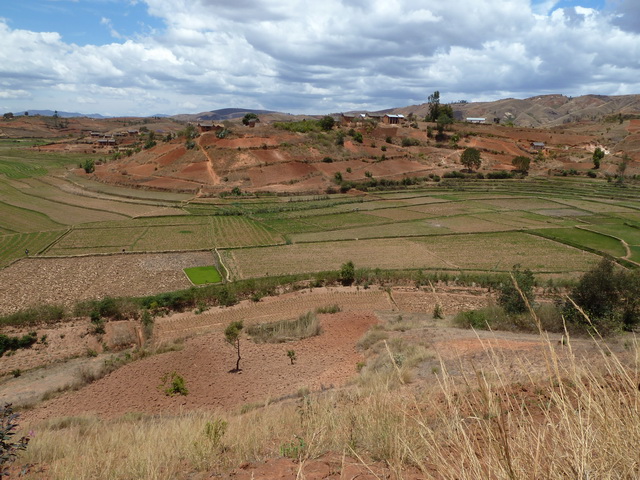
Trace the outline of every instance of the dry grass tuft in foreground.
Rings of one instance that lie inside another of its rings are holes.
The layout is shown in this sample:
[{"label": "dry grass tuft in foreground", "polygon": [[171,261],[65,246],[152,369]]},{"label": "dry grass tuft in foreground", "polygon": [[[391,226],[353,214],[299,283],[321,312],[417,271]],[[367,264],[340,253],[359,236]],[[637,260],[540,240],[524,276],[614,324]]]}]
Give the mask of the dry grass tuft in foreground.
[{"label": "dry grass tuft in foreground", "polygon": [[[195,472],[225,472],[243,463],[281,455],[304,463],[331,451],[361,459],[366,465],[384,466],[391,478],[405,478],[412,472],[421,478],[440,479],[640,478],[640,470],[640,393],[638,389],[640,354],[636,338],[629,347],[632,359],[625,364],[600,341],[599,359],[584,360],[575,355],[569,338],[564,346],[555,345],[542,334],[540,345],[546,364],[545,374],[522,383],[511,384],[501,366],[503,359],[494,353],[494,369],[481,372],[463,382],[448,372],[443,361],[433,388],[418,389],[406,384],[395,343],[380,342],[380,359],[369,370],[367,381],[342,390],[320,393],[239,414],[200,412],[169,418],[133,415],[110,421],[87,418],[62,419],[29,426],[36,434],[20,462],[47,466],[47,476],[54,479],[127,478],[149,479],[186,478]],[[526,370],[526,357],[520,361]]]}]

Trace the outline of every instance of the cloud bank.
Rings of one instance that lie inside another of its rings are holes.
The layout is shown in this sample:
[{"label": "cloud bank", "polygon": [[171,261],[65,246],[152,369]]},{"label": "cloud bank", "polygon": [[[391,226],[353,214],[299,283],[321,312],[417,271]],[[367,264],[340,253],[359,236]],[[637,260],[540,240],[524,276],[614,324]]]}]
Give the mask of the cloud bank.
[{"label": "cloud bank", "polygon": [[0,108],[6,111],[29,107],[119,115],[196,112],[234,106],[275,110],[294,113],[322,113],[361,109],[373,110],[426,102],[427,95],[439,89],[444,101],[519,98],[547,93],[562,93],[573,96],[590,93],[610,95],[640,93],[640,11],[636,0],[612,0],[601,10],[581,6],[554,8],[555,1],[532,4],[530,0],[456,0],[449,2],[394,0],[325,0],[319,3],[296,0],[173,0],[144,0],[149,15],[158,18],[165,28],[123,39],[117,24],[105,13],[101,23],[113,33],[113,44],[79,45],[65,42],[60,32],[40,32],[12,29],[8,20],[0,19]]}]

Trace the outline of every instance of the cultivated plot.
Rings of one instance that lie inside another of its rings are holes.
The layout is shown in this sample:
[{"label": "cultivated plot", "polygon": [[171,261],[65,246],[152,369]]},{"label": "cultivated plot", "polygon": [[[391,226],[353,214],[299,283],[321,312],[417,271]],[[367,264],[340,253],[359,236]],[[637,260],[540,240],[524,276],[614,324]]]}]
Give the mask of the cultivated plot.
[{"label": "cultivated plot", "polygon": [[121,223],[114,225],[103,224],[95,228],[82,228],[74,229],[48,250],[46,255],[72,255],[98,253],[113,253],[124,250],[142,252],[203,250],[224,247],[238,247],[260,245],[272,245],[285,242],[280,236],[257,223],[244,217],[234,216],[196,217],[193,221],[183,222],[183,217],[174,218],[175,224],[168,224],[168,218],[145,218],[135,222]]},{"label": "cultivated plot", "polygon": [[352,261],[359,267],[390,269],[429,269],[499,271],[508,271],[517,263],[536,272],[578,272],[588,270],[600,257],[557,242],[519,232],[502,233],[429,236],[425,237],[306,243],[264,248],[250,248],[239,250],[226,250],[222,252],[225,264],[235,278],[246,278],[290,274],[300,272],[312,272],[338,269],[343,262]]}]

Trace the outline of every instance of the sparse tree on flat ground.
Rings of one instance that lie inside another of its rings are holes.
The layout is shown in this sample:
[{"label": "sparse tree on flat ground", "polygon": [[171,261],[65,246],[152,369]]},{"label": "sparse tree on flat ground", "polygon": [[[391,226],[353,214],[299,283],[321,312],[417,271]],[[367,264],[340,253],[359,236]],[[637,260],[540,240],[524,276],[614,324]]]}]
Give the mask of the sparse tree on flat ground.
[{"label": "sparse tree on flat ground", "polygon": [[470,170],[477,169],[481,166],[481,157],[480,152],[477,148],[469,147],[464,150],[461,156],[461,162],[463,166]]},{"label": "sparse tree on flat ground", "polygon": [[224,332],[225,337],[225,341],[232,346],[236,348],[237,355],[236,368],[231,372],[239,372],[240,370],[239,366],[241,358],[240,345],[240,340],[241,332],[243,328],[243,321],[232,321],[226,328]]}]

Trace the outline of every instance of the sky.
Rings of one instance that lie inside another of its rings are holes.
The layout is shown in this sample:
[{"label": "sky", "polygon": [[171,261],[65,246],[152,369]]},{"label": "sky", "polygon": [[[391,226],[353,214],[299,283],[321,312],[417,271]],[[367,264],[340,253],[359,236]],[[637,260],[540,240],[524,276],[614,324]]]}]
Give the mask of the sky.
[{"label": "sky", "polygon": [[44,109],[114,116],[195,113],[230,107],[265,109],[297,114],[321,114],[355,110],[377,110],[425,103],[432,92],[439,90],[442,102],[493,100],[551,94],[577,96],[586,94],[619,95],[640,93],[640,0],[325,0],[319,1],[279,0],[0,0],[0,113]]}]

